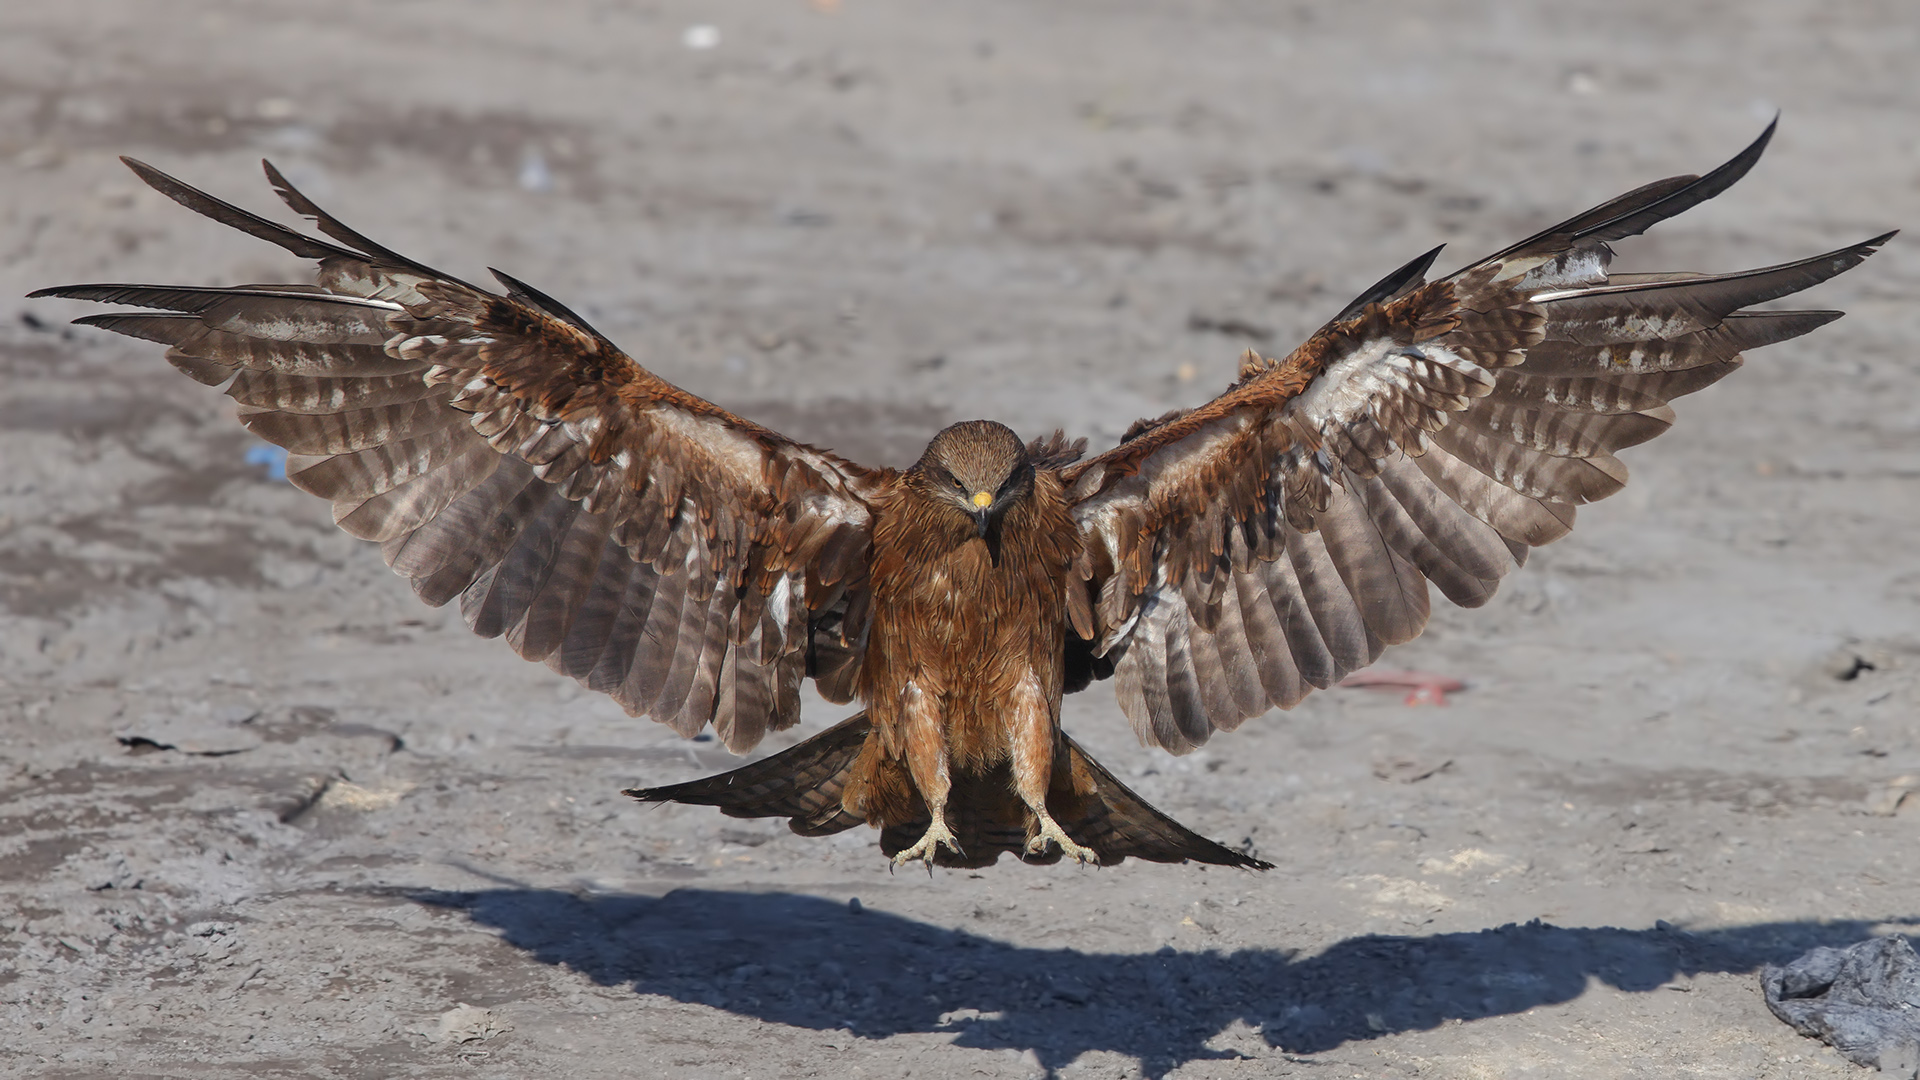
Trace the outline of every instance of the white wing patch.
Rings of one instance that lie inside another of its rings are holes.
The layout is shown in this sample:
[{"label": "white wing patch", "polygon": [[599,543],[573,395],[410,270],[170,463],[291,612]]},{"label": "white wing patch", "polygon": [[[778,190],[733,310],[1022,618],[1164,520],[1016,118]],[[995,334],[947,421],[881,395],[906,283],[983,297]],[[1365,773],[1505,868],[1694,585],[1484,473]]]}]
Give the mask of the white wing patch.
[{"label": "white wing patch", "polygon": [[[1483,389],[1468,396],[1480,396],[1493,389],[1494,377],[1487,369],[1439,345],[1399,346],[1389,340],[1369,343],[1330,366],[1305,391],[1287,404],[1287,415],[1305,421],[1304,426],[1322,434],[1374,417],[1388,399],[1406,395],[1417,399],[1430,396],[1422,368],[1429,364],[1451,369]],[[1450,403],[1446,411],[1455,411],[1466,406],[1465,398]],[[1403,447],[1416,455],[1423,447]]]}]

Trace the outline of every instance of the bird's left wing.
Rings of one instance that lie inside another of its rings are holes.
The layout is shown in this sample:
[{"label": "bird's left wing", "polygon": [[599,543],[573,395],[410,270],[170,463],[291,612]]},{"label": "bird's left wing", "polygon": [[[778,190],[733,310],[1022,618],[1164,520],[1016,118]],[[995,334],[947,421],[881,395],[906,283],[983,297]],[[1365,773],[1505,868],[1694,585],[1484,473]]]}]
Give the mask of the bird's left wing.
[{"label": "bird's left wing", "polygon": [[1714,173],[1661,180],[1604,204],[1439,281],[1423,281],[1432,252],[1380,282],[1282,362],[1247,354],[1238,382],[1205,406],[1137,424],[1118,447],[1066,471],[1086,552],[1071,616],[1143,739],[1180,753],[1275,706],[1289,707],[1421,632],[1429,616],[1429,581],[1457,605],[1482,605],[1529,551],[1568,532],[1576,505],[1611,495],[1627,478],[1614,452],[1655,437],[1673,422],[1667,400],[1703,388],[1737,368],[1743,350],[1798,336],[1840,316],[1834,311],[1748,312],[1739,309],[1794,293],[1856,265],[1888,237],[1793,263],[1730,275],[1608,275],[1609,241],[1630,235],[1725,190],[1756,161],[1773,129]]},{"label": "bird's left wing", "polygon": [[290,451],[288,479],[331,502],[335,521],[352,535],[380,542],[386,559],[432,605],[455,599],[476,633],[506,637],[516,650],[690,736],[710,724],[736,752],[798,719],[798,685],[810,674],[833,699],[851,698],[866,609],[867,497],[885,475],[791,441],[673,386],[647,370],[559,303],[503,274],[504,296],[431,270],[365,238],[321,211],[267,165],[277,193],[337,244],[287,229],[129,159],[140,178],[190,209],[319,262],[318,284],[229,287],[83,285],[36,292],[153,309],[91,316],[80,322],[169,345],[168,360],[201,383],[226,386],[251,432]]}]

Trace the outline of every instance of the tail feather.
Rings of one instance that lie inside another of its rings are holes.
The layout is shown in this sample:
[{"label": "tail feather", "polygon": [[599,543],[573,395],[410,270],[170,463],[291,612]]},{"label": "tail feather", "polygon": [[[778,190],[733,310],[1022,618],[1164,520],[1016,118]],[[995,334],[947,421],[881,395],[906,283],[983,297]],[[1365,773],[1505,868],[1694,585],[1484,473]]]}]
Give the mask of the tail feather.
[{"label": "tail feather", "polygon": [[787,817],[794,832],[804,836],[828,836],[862,823],[863,819],[846,811],[840,801],[855,760],[872,728],[863,712],[783,752],[720,775],[665,787],[627,790],[623,793],[645,802],[667,802],[714,806],[730,817]]},{"label": "tail feather", "polygon": [[[727,773],[671,786],[629,790],[624,793],[642,801],[714,806],[732,817],[786,817],[795,834],[825,837],[864,822],[841,801],[873,730],[864,712],[789,749]],[[1047,809],[1075,841],[1097,851],[1102,865],[1114,865],[1130,857],[1161,863],[1192,862],[1270,870],[1271,864],[1201,837],[1145,802],[1068,738],[1056,762]],[[980,775],[956,774],[946,816],[963,852],[937,851],[936,863],[959,869],[992,865],[1004,852],[1040,865],[1059,861],[1058,849],[1028,856],[1025,845],[1038,832],[1033,816],[1015,794],[1006,765]],[[916,793],[882,825],[881,847],[890,856],[917,843],[931,821]]]},{"label": "tail feather", "polygon": [[[1200,836],[1146,802],[1083,751],[1070,737],[1066,739],[1068,770],[1056,769],[1054,790],[1050,792],[1049,805],[1065,829],[1076,840],[1116,862],[1129,856],[1155,862],[1193,862],[1266,870],[1273,865]],[[1064,772],[1071,786],[1068,792],[1061,792]],[[1069,807],[1078,807],[1077,816]]]}]

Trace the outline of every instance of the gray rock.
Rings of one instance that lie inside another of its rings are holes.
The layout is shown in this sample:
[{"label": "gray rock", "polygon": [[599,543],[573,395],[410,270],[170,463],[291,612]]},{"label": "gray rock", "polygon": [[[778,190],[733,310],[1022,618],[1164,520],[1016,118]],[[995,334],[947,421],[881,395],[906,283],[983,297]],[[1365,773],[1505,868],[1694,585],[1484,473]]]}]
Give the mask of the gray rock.
[{"label": "gray rock", "polygon": [[1821,947],[1784,966],[1764,967],[1761,981],[1769,1009],[1802,1034],[1826,1042],[1856,1064],[1875,1067],[1900,1080],[1912,1080],[1920,1070],[1920,959],[1903,936],[1870,939],[1844,949]]}]

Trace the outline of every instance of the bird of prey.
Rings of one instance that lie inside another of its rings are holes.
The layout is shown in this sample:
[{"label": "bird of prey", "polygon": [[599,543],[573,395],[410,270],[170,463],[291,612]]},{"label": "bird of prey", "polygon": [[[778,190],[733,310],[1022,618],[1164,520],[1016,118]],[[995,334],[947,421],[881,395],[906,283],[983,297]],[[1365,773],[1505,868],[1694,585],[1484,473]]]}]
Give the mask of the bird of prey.
[{"label": "bird of prey", "polygon": [[1674,420],[1668,402],[1732,373],[1746,350],[1808,333],[1841,313],[1751,309],[1851,269],[1893,234],[1783,265],[1729,274],[1609,274],[1610,244],[1719,194],[1751,169],[1774,128],[1719,169],[1650,183],[1432,281],[1433,250],[1380,280],[1285,358],[1244,355],[1237,380],[1208,404],[1135,423],[1116,447],[1090,457],[1059,433],[1028,442],[991,420],[942,429],[909,469],[872,468],[791,440],[662,380],[556,300],[496,270],[500,293],[437,272],[376,243],[323,212],[266,163],[273,189],[327,239],[286,228],[128,159],[138,177],[185,207],[319,263],[316,283],[222,287],[96,284],[37,292],[148,309],[88,316],[79,322],[164,344],[174,367],[232,396],[249,431],[288,450],[288,479],[331,502],[339,526],[373,542],[430,605],[458,599],[468,625],[690,738],[710,726],[735,753],[797,722],[801,681],[864,712],[787,750],[718,777],[628,793],[639,799],[713,805],[734,816],[779,816],[810,837],[870,824],[893,862],[983,867],[1008,851],[1030,862],[1187,861],[1264,869],[1269,864],[1199,836],[1143,802],[1061,731],[1061,696],[1108,678],[1140,739],[1176,753],[1335,682],[1423,630],[1431,585],[1456,605],[1479,606],[1530,551],[1569,532],[1577,506],[1617,492],[1628,477],[1615,452],[1660,435]]}]

